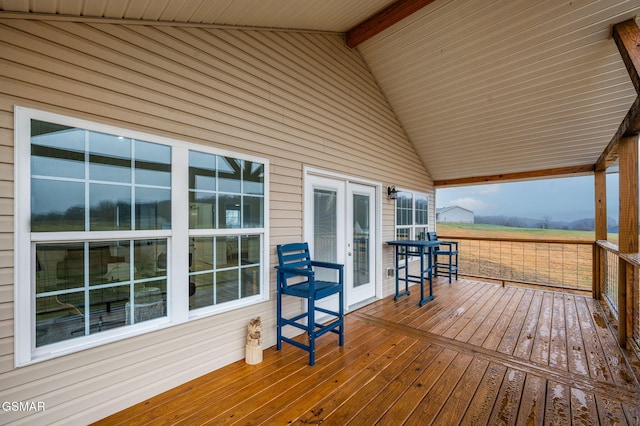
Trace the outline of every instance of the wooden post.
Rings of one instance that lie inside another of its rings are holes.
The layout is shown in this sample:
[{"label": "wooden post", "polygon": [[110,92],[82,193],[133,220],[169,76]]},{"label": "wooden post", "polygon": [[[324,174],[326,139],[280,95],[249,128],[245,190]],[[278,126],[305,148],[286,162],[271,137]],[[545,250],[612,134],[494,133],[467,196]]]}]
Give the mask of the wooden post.
[{"label": "wooden post", "polygon": [[[608,225],[606,195],[606,170],[599,170],[594,172],[595,188],[595,241],[608,240]],[[600,299],[603,292],[604,272],[604,251],[596,244],[594,244],[593,257],[593,290],[592,298]]]},{"label": "wooden post", "polygon": [[[620,212],[619,223],[619,253],[638,253],[638,136],[638,135],[621,138],[619,145]],[[633,310],[628,308],[632,307],[633,293],[633,273],[628,273],[628,264],[620,257],[619,261],[618,276],[619,343],[623,347],[627,347],[627,340],[632,331]]]}]

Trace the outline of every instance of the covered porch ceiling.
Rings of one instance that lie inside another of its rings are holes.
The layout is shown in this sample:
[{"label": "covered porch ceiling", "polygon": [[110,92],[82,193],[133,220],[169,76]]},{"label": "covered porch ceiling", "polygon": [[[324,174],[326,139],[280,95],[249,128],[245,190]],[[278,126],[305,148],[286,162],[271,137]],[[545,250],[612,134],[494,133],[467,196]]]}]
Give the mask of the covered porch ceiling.
[{"label": "covered porch ceiling", "polygon": [[591,171],[616,134],[637,98],[637,94],[615,42],[611,37],[613,25],[636,17],[640,10],[640,0],[615,1],[609,0],[494,0],[274,0],[0,0],[2,16],[38,16],[44,13],[55,19],[112,19],[132,22],[160,22],[303,31],[318,31],[345,34],[346,43],[362,55],[417,152],[437,185],[459,184],[499,178],[534,177],[538,175],[584,173]]}]

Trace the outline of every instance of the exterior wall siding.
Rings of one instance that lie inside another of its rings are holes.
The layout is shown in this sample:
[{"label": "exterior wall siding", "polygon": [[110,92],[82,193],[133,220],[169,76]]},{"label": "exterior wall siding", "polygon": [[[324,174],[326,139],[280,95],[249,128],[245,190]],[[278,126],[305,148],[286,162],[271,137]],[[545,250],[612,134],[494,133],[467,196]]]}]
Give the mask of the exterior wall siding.
[{"label": "exterior wall siding", "polygon": [[[4,18],[0,20],[0,241],[0,401],[45,401],[45,412],[0,412],[0,423],[27,421],[33,423],[89,423],[243,357],[247,322],[252,318],[262,316],[264,348],[275,345],[275,295],[273,271],[270,276],[270,301],[16,369],[13,358],[14,308],[14,284],[13,264],[14,198],[14,157],[13,106],[34,108],[240,153],[260,156],[270,160],[270,270],[276,261],[274,245],[303,238],[303,166],[307,166],[424,192],[431,194],[431,227],[435,223],[433,183],[358,52],[345,47],[342,37],[332,34],[253,31],[80,22],[46,21]],[[394,238],[394,203],[382,196],[382,241]],[[393,251],[384,247],[382,271],[393,265]],[[393,293],[393,279],[383,278],[383,295]]]}]

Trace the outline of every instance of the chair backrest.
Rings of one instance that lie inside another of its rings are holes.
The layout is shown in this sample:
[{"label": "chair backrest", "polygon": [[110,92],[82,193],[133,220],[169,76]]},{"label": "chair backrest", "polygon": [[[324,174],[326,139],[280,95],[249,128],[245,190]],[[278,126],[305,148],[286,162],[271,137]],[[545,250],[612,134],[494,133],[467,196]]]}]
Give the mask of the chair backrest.
[{"label": "chair backrest", "polygon": [[311,269],[311,261],[308,243],[304,242],[305,243],[292,243],[277,246],[278,261],[280,267],[284,267],[300,269]]},{"label": "chair backrest", "polygon": [[438,241],[437,233],[435,232],[428,232],[427,235],[427,240],[430,241]]}]

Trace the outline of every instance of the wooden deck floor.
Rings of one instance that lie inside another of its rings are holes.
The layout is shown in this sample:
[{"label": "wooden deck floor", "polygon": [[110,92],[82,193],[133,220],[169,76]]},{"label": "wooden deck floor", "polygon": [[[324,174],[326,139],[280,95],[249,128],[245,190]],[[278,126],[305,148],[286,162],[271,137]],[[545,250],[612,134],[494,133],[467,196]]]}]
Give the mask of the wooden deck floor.
[{"label": "wooden deck floor", "polygon": [[347,315],[345,347],[339,348],[334,334],[320,338],[315,367],[308,367],[306,353],[289,345],[279,352],[272,348],[265,350],[263,363],[251,366],[240,361],[100,421],[101,425],[172,424],[197,425],[204,424],[285,425],[290,424],[359,425],[455,425],[571,425],[640,425],[640,388],[637,377],[640,366],[637,359],[627,359],[616,343],[599,304],[591,299],[580,296],[461,280],[451,285],[439,281],[435,286],[436,299],[419,308],[416,292],[396,302],[388,298]]}]

